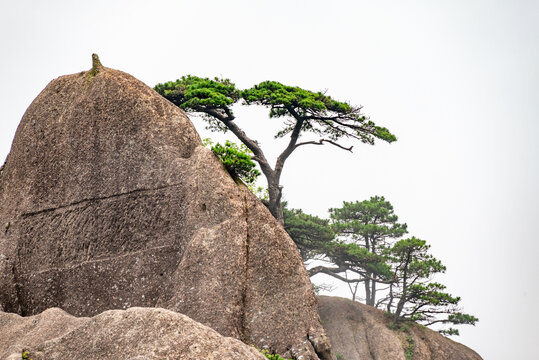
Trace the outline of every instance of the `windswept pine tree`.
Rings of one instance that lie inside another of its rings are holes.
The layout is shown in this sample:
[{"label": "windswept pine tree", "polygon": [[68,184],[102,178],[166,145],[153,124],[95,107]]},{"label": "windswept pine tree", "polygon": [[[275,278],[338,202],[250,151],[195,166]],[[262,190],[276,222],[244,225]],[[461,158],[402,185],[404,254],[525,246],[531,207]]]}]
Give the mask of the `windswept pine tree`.
[{"label": "windswept pine tree", "polygon": [[[281,204],[282,194],[281,177],[285,162],[293,152],[301,146],[330,144],[344,150],[351,151],[353,146],[346,145],[341,141],[346,139],[373,145],[376,139],[391,143],[397,139],[388,129],[377,125],[362,113],[362,106],[353,106],[346,102],[337,101],[322,92],[315,92],[292,86],[287,86],[275,81],[266,81],[245,90],[240,90],[228,79],[210,79],[187,75],[178,80],[156,85],[155,90],[185,111],[202,115],[203,119],[208,122],[208,128],[214,131],[231,132],[253,153],[253,160],[257,162],[267,180],[269,197],[267,205],[272,214],[279,222],[283,223],[283,212]],[[232,106],[240,100],[247,105],[257,105],[269,108],[269,119],[282,119],[282,126],[274,136],[280,138],[288,137],[289,141],[278,157],[274,165],[271,165],[259,143],[244,132],[237,124]]]}]

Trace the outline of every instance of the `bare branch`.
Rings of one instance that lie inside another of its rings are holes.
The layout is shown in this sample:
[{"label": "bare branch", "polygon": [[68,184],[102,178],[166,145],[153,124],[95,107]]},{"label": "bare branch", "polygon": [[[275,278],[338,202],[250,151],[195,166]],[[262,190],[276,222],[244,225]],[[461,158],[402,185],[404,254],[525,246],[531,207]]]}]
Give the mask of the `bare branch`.
[{"label": "bare branch", "polygon": [[311,277],[317,274],[321,273],[329,275],[333,277],[346,283],[354,283],[364,281],[364,279],[348,279],[345,277],[338,274],[346,271],[347,269],[339,267],[340,268],[330,268],[323,266],[318,266],[308,270],[309,276]]},{"label": "bare branch", "polygon": [[322,120],[322,122],[323,122],[328,126],[342,134],[344,136],[351,137],[357,140],[361,141],[363,140],[359,137],[346,131],[343,129],[332,124],[331,121],[337,122],[334,120]]},{"label": "bare branch", "polygon": [[298,143],[295,146],[295,148],[305,145],[323,145],[324,142],[327,142],[331,144],[344,150],[346,150],[352,152],[352,150],[353,146],[347,147],[345,147],[339,144],[327,139],[321,139],[317,141],[309,141]]},{"label": "bare branch", "polygon": [[[290,136],[290,141],[288,145],[284,150],[279,156],[276,162],[275,169],[276,176],[280,176],[284,163],[291,153],[292,153],[296,146],[297,141],[299,137],[304,120],[301,119],[294,110],[295,109],[292,108],[288,109],[292,114],[297,114],[293,116],[298,120]],[[296,115],[298,116],[297,119]]]},{"label": "bare branch", "polygon": [[353,146],[350,146],[349,148],[342,146],[341,145],[330,140],[323,139],[320,141],[325,142],[327,142],[331,144],[344,150],[346,150],[352,152],[352,150]]},{"label": "bare branch", "polygon": [[446,323],[451,322],[447,319],[440,319],[438,320],[432,321],[428,323],[423,324],[424,326],[428,326],[432,325],[436,323]]},{"label": "bare branch", "polygon": [[[264,174],[269,178],[274,176],[274,171],[271,167],[258,143],[247,136],[244,131],[237,126],[234,121],[230,120],[222,120],[226,127],[232,131],[240,140],[244,144],[253,152],[254,156],[253,158],[258,162]],[[214,117],[216,115],[210,114]]]},{"label": "bare branch", "polygon": [[323,145],[322,140],[318,140],[320,141],[310,141],[299,143],[296,144],[295,147],[296,148],[300,146],[307,145]]}]

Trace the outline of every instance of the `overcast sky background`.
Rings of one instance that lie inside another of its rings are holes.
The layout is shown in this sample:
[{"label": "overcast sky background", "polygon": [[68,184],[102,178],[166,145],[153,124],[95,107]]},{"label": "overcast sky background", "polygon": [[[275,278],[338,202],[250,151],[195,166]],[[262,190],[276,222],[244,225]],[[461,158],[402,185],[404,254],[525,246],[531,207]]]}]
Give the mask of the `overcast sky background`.
[{"label": "overcast sky background", "polygon": [[[336,99],[363,105],[365,114],[397,135],[398,141],[392,144],[355,145],[353,154],[328,146],[299,148],[286,163],[282,182],[289,205],[326,218],[329,207],[339,207],[343,201],[363,200],[380,194],[393,203],[397,216],[409,226],[410,234],[430,242],[432,253],[449,268],[441,279],[451,293],[462,296],[464,310],[481,318],[476,327],[462,326],[459,341],[475,350],[486,359],[536,359],[539,286],[539,246],[537,242],[539,163],[537,139],[539,135],[539,1],[530,1],[212,1],[0,1],[0,163],[7,156],[17,126],[26,108],[45,86],[55,77],[91,68],[91,52],[97,52],[105,66],[126,71],[150,86],[188,74],[229,77],[242,89],[268,79],[313,90],[325,90]],[[284,144],[273,140],[270,132],[278,127],[267,119],[265,110],[236,109],[239,123],[274,159]],[[198,130],[205,126],[196,121]]]}]

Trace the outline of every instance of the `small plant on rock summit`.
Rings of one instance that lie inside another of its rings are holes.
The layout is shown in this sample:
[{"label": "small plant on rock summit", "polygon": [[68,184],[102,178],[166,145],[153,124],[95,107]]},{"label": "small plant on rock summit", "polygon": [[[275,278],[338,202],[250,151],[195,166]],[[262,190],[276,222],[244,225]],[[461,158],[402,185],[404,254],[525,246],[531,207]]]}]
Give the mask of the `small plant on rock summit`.
[{"label": "small plant on rock summit", "polygon": [[254,348],[261,352],[267,359],[272,360],[293,360],[291,359],[287,359],[282,357],[278,354],[271,354],[269,350],[263,349],[261,350],[257,348],[253,345],[250,345]]},{"label": "small plant on rock summit", "polygon": [[290,359],[286,359],[282,357],[278,354],[270,354],[268,350],[262,350],[261,352],[270,360],[292,360]]},{"label": "small plant on rock summit", "polygon": [[227,140],[224,145],[218,143],[214,143],[209,139],[204,139],[203,144],[210,147],[213,152],[222,162],[227,170],[234,179],[238,179],[249,185],[254,185],[257,179],[261,174],[256,168],[256,164],[251,160],[252,152],[244,145],[238,145]]}]

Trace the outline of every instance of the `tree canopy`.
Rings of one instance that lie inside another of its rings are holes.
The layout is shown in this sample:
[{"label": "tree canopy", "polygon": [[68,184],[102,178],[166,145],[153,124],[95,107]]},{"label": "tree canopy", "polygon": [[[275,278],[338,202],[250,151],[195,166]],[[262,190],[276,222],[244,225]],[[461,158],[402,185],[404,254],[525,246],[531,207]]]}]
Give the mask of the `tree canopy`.
[{"label": "tree canopy", "polygon": [[[317,235],[321,230],[306,226],[302,219],[310,219],[311,215],[305,214],[300,210],[288,210],[285,219],[285,227],[300,249],[305,260],[325,258],[330,264],[311,267],[308,272],[312,276],[322,272],[348,284],[354,300],[359,284],[364,282],[367,304],[374,305],[376,290],[376,283],[381,282],[387,285],[394,277],[386,258],[383,254],[388,237],[399,237],[406,232],[406,224],[397,223],[398,217],[394,215],[392,205],[382,197],[376,196],[362,202],[344,202],[343,207],[336,209],[330,209],[331,223],[327,220],[317,218],[317,224],[324,229],[324,233],[331,233],[332,237],[323,238]],[[297,228],[301,225],[301,233]],[[317,239],[313,243],[310,239]]]},{"label": "tree canopy", "polygon": [[289,234],[296,244],[304,261],[315,258],[320,255],[324,255],[327,251],[327,246],[334,238],[334,234],[329,224],[329,220],[320,218],[306,213],[299,209],[288,209],[285,202],[283,203],[284,225],[285,229]]},{"label": "tree canopy", "polygon": [[[333,229],[339,237],[348,243],[358,245],[367,252],[379,258],[387,247],[389,239],[395,239],[400,237],[407,233],[407,225],[398,223],[398,217],[394,213],[393,207],[390,202],[385,200],[384,196],[373,196],[368,200],[352,202],[343,202],[342,208],[333,208],[329,210]],[[363,275],[366,295],[366,304],[375,306],[376,292],[377,276],[384,275],[387,279],[387,271],[385,274],[377,272],[381,265],[375,267],[369,267],[365,269],[366,273]]]},{"label": "tree canopy", "polygon": [[[287,86],[275,81],[266,81],[242,92],[242,97],[247,104],[256,104],[270,108],[269,117],[273,118],[286,117],[295,119],[295,121],[287,121],[275,137],[283,137],[294,132],[297,127],[302,131],[313,133],[321,137],[317,144],[325,141],[337,146],[342,147],[335,142],[342,138],[353,138],[364,143],[374,144],[376,138],[389,142],[395,141],[396,137],[385,128],[378,126],[361,113],[362,107],[354,107],[347,103],[337,101],[321,92],[313,92],[297,87]],[[296,146],[309,144],[310,142],[296,143]],[[351,147],[346,149],[351,151]]]},{"label": "tree canopy", "polygon": [[[330,209],[330,221],[315,217],[297,209],[285,209],[285,227],[300,249],[304,260],[311,264],[313,260],[320,260],[328,264],[312,266],[308,270],[310,275],[327,274],[347,284],[355,301],[360,282],[365,285],[365,302],[370,305],[385,309],[390,312],[394,323],[410,320],[419,322],[425,325],[444,324],[474,324],[479,320],[472,315],[463,313],[459,307],[460,298],[446,292],[446,286],[432,279],[436,274],[443,273],[447,270],[441,262],[429,253],[430,246],[423,240],[413,237],[399,240],[407,231],[407,225],[399,222],[391,204],[382,196],[373,196],[368,201],[344,202],[341,208]],[[458,335],[458,330],[451,328],[438,330],[445,335]],[[377,288],[375,284],[384,284],[385,288]],[[376,293],[381,293],[382,297],[376,301]],[[331,236],[320,236],[320,234],[331,234]]]},{"label": "tree canopy", "polygon": [[[297,87],[289,86],[273,81],[265,81],[249,89],[240,90],[228,79],[215,78],[211,79],[187,75],[178,80],[156,85],[155,90],[159,93],[184,110],[202,115],[210,130],[226,132],[231,131],[253,154],[252,159],[258,163],[268,182],[268,208],[276,219],[283,224],[283,213],[281,203],[282,195],[281,176],[285,162],[294,150],[303,145],[319,145],[330,144],[351,152],[352,147],[338,142],[346,138],[368,144],[374,144],[376,139],[391,143],[397,139],[388,129],[377,125],[361,112],[362,106],[353,106],[345,102],[340,102],[321,92],[314,92]],[[259,105],[269,108],[269,118],[282,118],[283,124],[274,136],[277,138],[288,137],[289,141],[278,157],[273,167],[268,161],[258,141],[251,138],[236,124],[232,106],[240,100],[246,105]],[[300,142],[300,137],[308,134],[312,136]]]},{"label": "tree canopy", "polygon": [[[387,252],[388,256],[394,267],[395,278],[390,287],[388,296],[380,301],[379,305],[386,304],[387,311],[392,312],[394,322],[406,319],[420,322],[428,326],[438,323],[445,324],[469,324],[474,325],[479,320],[471,315],[462,313],[458,305],[461,298],[445,292],[446,286],[440,283],[431,281],[434,274],[446,272],[446,268],[441,262],[429,253],[430,246],[423,240],[414,237],[397,241]],[[458,329],[450,328],[439,331],[445,334],[452,335],[458,335]]]}]

